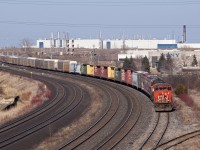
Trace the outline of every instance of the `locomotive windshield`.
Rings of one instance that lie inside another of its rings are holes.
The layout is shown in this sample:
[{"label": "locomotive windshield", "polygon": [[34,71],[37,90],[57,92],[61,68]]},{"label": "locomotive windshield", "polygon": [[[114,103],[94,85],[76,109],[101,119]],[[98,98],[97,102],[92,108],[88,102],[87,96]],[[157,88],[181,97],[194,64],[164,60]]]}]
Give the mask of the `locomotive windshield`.
[{"label": "locomotive windshield", "polygon": [[170,86],[158,85],[156,86],[154,86],[154,91],[163,90],[167,90],[171,91],[171,87]]}]

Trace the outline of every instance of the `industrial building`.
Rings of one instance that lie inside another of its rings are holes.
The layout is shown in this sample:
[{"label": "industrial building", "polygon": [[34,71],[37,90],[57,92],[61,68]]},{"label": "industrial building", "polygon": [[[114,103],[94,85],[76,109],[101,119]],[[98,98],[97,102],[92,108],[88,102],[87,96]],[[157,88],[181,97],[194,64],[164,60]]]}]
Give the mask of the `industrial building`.
[{"label": "industrial building", "polygon": [[173,49],[177,48],[176,40],[165,40],[167,39],[162,40],[158,40],[154,39],[150,40],[139,39],[135,40],[129,39],[122,40],[124,39],[104,39],[106,40],[98,39],[83,39],[77,38],[79,39],[60,38],[60,34],[58,31],[57,36],[57,38],[54,38],[53,32],[50,39],[41,39],[37,40],[37,48],[76,48],[95,49],[130,49],[134,48],[141,49],[169,49],[167,48]]},{"label": "industrial building", "polygon": [[[153,39],[149,40],[141,39],[100,39],[102,38],[96,39],[89,39],[71,38],[71,39],[67,36],[64,35],[62,39],[60,37],[60,32],[58,32],[56,38],[55,38],[53,33],[51,34],[51,38],[49,39],[41,39],[37,40],[37,48],[67,48],[72,49],[76,48],[95,49],[146,49],[150,50],[155,49],[170,49],[189,48],[200,48],[200,43],[187,43],[185,42],[186,38],[182,38],[185,39],[180,43],[173,39],[172,40],[166,39],[161,40]],[[186,36],[186,32],[184,35]]]}]

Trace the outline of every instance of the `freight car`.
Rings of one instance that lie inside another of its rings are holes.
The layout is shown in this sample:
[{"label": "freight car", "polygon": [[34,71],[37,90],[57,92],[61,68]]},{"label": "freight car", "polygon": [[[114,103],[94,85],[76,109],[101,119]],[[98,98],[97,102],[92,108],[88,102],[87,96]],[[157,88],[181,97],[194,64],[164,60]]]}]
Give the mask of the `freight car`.
[{"label": "freight car", "polygon": [[13,64],[33,67],[43,69],[52,70],[70,73],[77,73],[82,75],[100,78],[108,80],[110,80],[130,86],[135,88],[140,91],[144,92],[149,96],[153,103],[156,111],[171,111],[173,108],[172,91],[172,87],[170,84],[166,83],[160,79],[159,79],[157,75],[153,75],[143,71],[135,71],[128,69],[124,69],[115,67],[105,66],[96,66],[88,64],[79,64],[75,61],[65,60],[52,59],[30,58],[31,57],[25,58],[26,57],[7,56],[1,55],[0,57],[0,61],[3,62]]}]

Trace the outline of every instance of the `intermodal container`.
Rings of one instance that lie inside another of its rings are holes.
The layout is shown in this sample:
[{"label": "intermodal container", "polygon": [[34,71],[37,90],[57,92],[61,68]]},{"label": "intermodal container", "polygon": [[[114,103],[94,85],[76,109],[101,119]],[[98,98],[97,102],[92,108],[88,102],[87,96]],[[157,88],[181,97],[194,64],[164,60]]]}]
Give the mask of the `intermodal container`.
[{"label": "intermodal container", "polygon": [[56,62],[52,59],[49,59],[48,62],[48,69],[50,70],[54,70],[54,62]]},{"label": "intermodal container", "polygon": [[44,59],[44,69],[49,69],[49,60],[51,59]]},{"label": "intermodal container", "polygon": [[87,75],[92,76],[94,76],[94,65],[87,65]]},{"label": "intermodal container", "polygon": [[143,82],[142,77],[148,75],[148,72],[142,71],[135,71],[134,73],[133,71],[132,77],[133,75],[132,80],[133,78],[132,84],[133,82],[133,86],[135,86],[139,89],[142,89],[143,87]]},{"label": "intermodal container", "polygon": [[115,76],[114,80],[121,82],[121,68],[115,68]]},{"label": "intermodal container", "polygon": [[63,69],[63,60],[59,60],[58,63],[58,71],[64,72]]},{"label": "intermodal container", "polygon": [[81,74],[83,75],[87,75],[87,65],[85,64],[81,64]]},{"label": "intermodal container", "polygon": [[132,70],[131,70],[127,69],[129,70],[125,70],[125,77],[126,79],[125,80],[126,84],[131,85],[132,85]]},{"label": "intermodal container", "polygon": [[35,62],[35,67],[37,68],[41,68],[42,70],[43,66],[44,59],[36,59]]},{"label": "intermodal container", "polygon": [[107,68],[109,67],[106,66],[101,66],[101,78],[108,79],[108,72]]},{"label": "intermodal container", "polygon": [[126,83],[126,76],[125,69],[121,69],[121,82]]},{"label": "intermodal container", "polygon": [[108,67],[108,79],[114,80],[115,74],[115,72],[114,67]]},{"label": "intermodal container", "polygon": [[151,88],[151,84],[154,79],[158,77],[154,75],[144,74],[142,74],[141,77],[141,82],[142,84],[141,85],[143,90],[148,94],[150,94],[151,90],[150,92]]},{"label": "intermodal container", "polygon": [[77,63],[77,61],[69,61],[69,71],[70,73],[74,73],[75,71],[75,67]]},{"label": "intermodal container", "polygon": [[101,66],[94,66],[94,75],[95,77],[99,77],[100,79],[101,75]]},{"label": "intermodal container", "polygon": [[69,60],[64,60],[63,63],[63,72],[69,72],[70,70],[70,64]]},{"label": "intermodal container", "polygon": [[81,64],[77,63],[72,64],[75,66],[73,66],[74,70],[74,73],[76,73],[80,74],[81,72]]},{"label": "intermodal container", "polygon": [[24,57],[23,60],[23,64],[24,66],[28,66],[28,59]]},{"label": "intermodal container", "polygon": [[30,57],[26,58],[28,59],[28,66],[33,67],[35,67],[35,62],[36,58]]}]

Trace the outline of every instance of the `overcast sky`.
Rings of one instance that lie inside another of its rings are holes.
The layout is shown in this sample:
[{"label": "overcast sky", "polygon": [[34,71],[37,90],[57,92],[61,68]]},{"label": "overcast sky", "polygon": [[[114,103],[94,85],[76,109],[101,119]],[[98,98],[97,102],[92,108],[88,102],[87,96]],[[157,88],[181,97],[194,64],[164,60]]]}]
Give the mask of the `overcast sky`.
[{"label": "overcast sky", "polygon": [[102,34],[102,38],[106,39],[109,38],[121,38],[123,37],[132,39],[141,36],[145,39],[154,38],[158,39],[171,38],[175,37],[176,40],[181,40],[182,32],[182,26],[187,24],[187,42],[200,42],[200,21],[199,17],[200,11],[200,1],[178,0],[163,1],[155,0],[106,0],[102,1],[98,0],[26,0],[0,0],[0,47],[9,46],[19,46],[20,40],[24,38],[32,39],[34,42],[40,38],[50,38],[51,32],[57,33],[59,31],[62,37],[64,32],[69,33],[70,38],[98,38],[100,31]]}]

